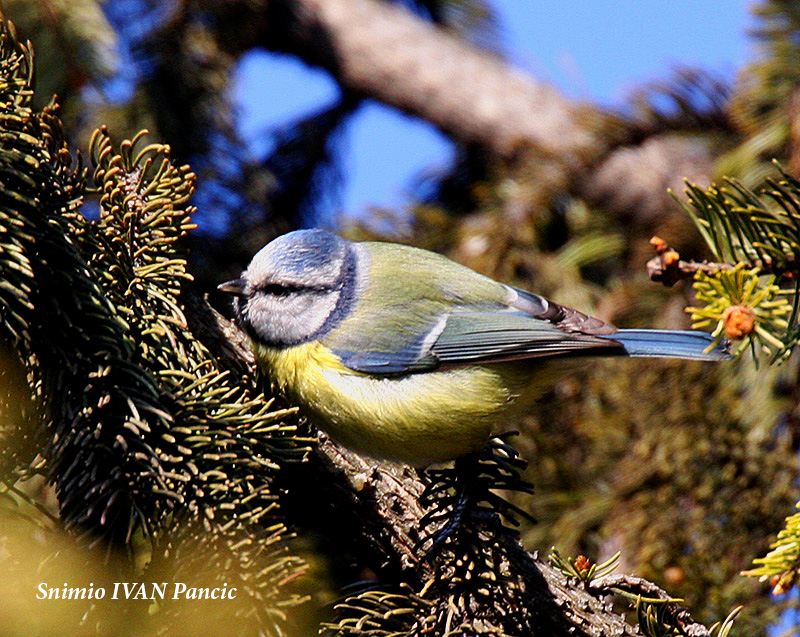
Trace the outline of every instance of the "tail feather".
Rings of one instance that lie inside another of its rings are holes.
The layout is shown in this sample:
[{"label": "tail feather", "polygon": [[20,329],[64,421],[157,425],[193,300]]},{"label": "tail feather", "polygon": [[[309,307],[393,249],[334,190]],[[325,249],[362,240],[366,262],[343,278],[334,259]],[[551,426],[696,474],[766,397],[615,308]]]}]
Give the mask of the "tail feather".
[{"label": "tail feather", "polygon": [[714,340],[710,334],[699,331],[682,331],[638,329],[622,329],[613,334],[603,337],[621,344],[625,349],[627,355],[635,357],[660,357],[712,361],[726,360],[731,357],[728,351],[728,342],[724,341],[712,347]]}]

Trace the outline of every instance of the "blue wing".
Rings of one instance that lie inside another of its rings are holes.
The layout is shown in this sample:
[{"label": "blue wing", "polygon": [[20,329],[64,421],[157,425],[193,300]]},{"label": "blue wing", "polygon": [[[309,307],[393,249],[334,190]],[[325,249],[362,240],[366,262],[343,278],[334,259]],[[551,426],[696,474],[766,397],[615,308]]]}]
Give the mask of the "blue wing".
[{"label": "blue wing", "polygon": [[458,365],[473,362],[496,362],[508,360],[566,355],[589,349],[604,349],[610,356],[616,349],[621,355],[623,351],[619,344],[588,332],[566,330],[560,323],[538,318],[523,312],[514,310],[494,312],[456,312],[448,317],[446,327],[431,348],[431,352],[442,365]]},{"label": "blue wing", "polygon": [[365,373],[383,375],[424,372],[443,367],[496,362],[527,358],[561,356],[589,350],[610,355],[626,353],[623,345],[607,338],[617,330],[607,323],[549,301],[543,297],[502,285],[507,292],[508,302],[453,304],[442,305],[431,315],[430,299],[419,299],[420,307],[415,307],[415,301],[406,299],[401,306],[395,306],[384,316],[371,315],[369,329],[346,321],[332,334],[323,339],[324,344],[334,351],[348,368]]}]

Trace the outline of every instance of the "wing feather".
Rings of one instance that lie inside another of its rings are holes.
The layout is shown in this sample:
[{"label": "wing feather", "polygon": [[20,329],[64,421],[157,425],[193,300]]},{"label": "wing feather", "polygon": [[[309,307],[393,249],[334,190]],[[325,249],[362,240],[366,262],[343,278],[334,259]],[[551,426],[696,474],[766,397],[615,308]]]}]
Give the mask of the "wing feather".
[{"label": "wing feather", "polygon": [[565,331],[560,324],[537,318],[520,311],[501,311],[497,312],[460,312],[451,314],[441,335],[430,351],[442,364],[453,365],[466,364],[472,362],[496,362],[515,359],[566,355],[577,351],[598,348],[607,349],[622,348],[613,341],[586,333],[573,331]]}]

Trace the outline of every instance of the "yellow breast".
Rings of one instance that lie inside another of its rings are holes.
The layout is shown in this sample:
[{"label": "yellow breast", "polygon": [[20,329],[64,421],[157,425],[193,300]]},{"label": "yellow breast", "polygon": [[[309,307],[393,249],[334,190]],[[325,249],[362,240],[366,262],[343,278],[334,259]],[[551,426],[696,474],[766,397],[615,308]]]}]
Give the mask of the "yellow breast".
[{"label": "yellow breast", "polygon": [[391,377],[379,377],[357,373],[344,367],[337,356],[319,343],[309,343],[289,348],[277,349],[258,345],[254,347],[257,360],[290,399],[301,407],[314,424],[348,447],[364,454],[421,466],[454,458],[481,448],[495,424],[501,421],[516,392],[509,388],[509,375],[502,365],[479,366]]}]

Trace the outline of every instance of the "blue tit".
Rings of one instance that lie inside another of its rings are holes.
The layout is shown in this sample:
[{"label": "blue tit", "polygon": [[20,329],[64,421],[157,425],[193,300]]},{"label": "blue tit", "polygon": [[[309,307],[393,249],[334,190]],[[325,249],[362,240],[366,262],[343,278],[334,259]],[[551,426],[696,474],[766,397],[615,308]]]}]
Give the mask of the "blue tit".
[{"label": "blue tit", "polygon": [[724,345],[714,345],[711,336],[703,332],[623,329],[533,294],[485,277],[438,254],[418,248],[383,242],[351,242],[321,230],[299,230],[279,237],[258,251],[241,278],[221,284],[218,289],[233,295],[236,320],[250,337],[257,363],[290,400],[319,428],[350,448],[365,455],[421,466],[449,460],[481,449],[494,429],[507,423],[511,408],[536,387],[552,379],[553,361],[593,356],[642,356],[714,361],[729,358]]}]

